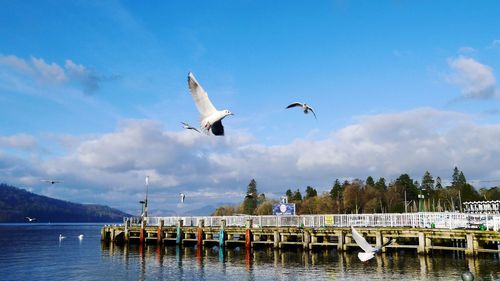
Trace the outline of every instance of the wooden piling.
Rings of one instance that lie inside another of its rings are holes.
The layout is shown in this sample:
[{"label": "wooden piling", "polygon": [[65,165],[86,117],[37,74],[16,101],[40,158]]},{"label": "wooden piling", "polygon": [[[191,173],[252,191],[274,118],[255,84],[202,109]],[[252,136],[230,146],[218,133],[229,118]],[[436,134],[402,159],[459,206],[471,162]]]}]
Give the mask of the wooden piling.
[{"label": "wooden piling", "polygon": [[182,234],[183,220],[178,220],[176,232],[176,243],[177,245],[181,245],[182,241]]},{"label": "wooden piling", "polygon": [[252,219],[247,219],[246,222],[245,239],[245,246],[248,251],[250,249],[252,245],[251,246],[252,236],[251,232],[252,224]]},{"label": "wooden piling", "polygon": [[337,244],[337,249],[338,251],[342,251],[344,250],[344,246],[345,236],[342,230],[340,230],[336,233],[338,233],[337,236],[338,243]]},{"label": "wooden piling", "polygon": [[280,235],[278,231],[276,229],[273,233],[274,239],[273,243],[273,247],[276,249],[280,247]]},{"label": "wooden piling", "polygon": [[165,220],[161,219],[157,230],[157,244],[161,244],[163,240],[163,231],[164,221]]},{"label": "wooden piling", "polygon": [[142,219],[141,224],[139,236],[139,239],[140,245],[143,245],[145,241],[145,230],[146,222],[147,221],[143,220]]},{"label": "wooden piling", "polygon": [[226,220],[224,219],[222,219],[221,222],[219,234],[219,247],[221,247],[221,248],[225,246],[225,239],[226,237],[225,232]]},{"label": "wooden piling", "polygon": [[417,249],[417,253],[420,254],[425,254],[425,249],[426,247],[425,242],[426,242],[425,238],[425,234],[422,232],[418,232],[418,238],[419,244]]},{"label": "wooden piling", "polygon": [[[310,240],[311,235],[310,234],[308,230],[304,230],[303,235],[303,248],[307,250],[309,250]],[[314,235],[313,237],[315,237]]]},{"label": "wooden piling", "polygon": [[200,250],[203,243],[203,233],[204,221],[205,220],[201,219],[199,220],[198,220],[197,237],[197,246]]}]

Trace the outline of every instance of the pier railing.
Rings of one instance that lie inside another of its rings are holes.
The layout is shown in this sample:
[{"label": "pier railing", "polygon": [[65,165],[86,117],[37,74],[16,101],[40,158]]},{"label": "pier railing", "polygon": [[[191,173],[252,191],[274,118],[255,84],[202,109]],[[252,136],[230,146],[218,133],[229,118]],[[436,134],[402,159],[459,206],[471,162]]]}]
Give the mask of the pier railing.
[{"label": "pier railing", "polygon": [[[482,225],[489,230],[500,231],[500,214],[476,214],[449,212],[422,212],[418,213],[409,213],[349,214],[302,215],[298,216],[182,216],[160,217],[148,217],[144,218],[147,225],[159,226],[162,219],[164,226],[176,226],[181,219],[184,226],[197,226],[199,221],[203,220],[205,226],[216,227],[221,227],[221,220],[225,220],[225,225],[229,227],[244,227],[248,219],[252,219],[253,227],[348,227],[352,226],[363,227],[399,227],[422,228],[443,228],[447,229],[466,228],[472,228],[477,229]],[[133,226],[141,223],[141,217],[134,217],[130,218],[126,218]]]}]

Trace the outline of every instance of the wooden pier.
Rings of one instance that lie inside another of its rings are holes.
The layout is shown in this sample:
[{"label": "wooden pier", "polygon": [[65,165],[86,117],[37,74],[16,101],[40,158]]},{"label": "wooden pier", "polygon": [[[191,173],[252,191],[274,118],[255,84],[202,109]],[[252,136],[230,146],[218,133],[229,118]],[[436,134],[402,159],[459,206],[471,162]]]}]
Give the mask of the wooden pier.
[{"label": "wooden pier", "polygon": [[[215,226],[211,224],[207,226],[204,221],[210,218],[206,217],[196,219],[197,225],[193,225],[193,219],[188,226],[184,224],[185,219],[178,219],[176,225],[172,225],[172,220],[159,218],[153,226],[146,223],[153,220],[142,220],[139,224],[132,219],[126,218],[123,225],[108,225],[103,227],[101,231],[101,240],[116,243],[131,243],[135,244],[154,243],[168,245],[198,245],[198,247],[208,246],[253,248],[258,247],[271,247],[277,249],[292,247],[298,247],[308,250],[314,250],[320,248],[335,248],[339,251],[346,251],[352,248],[358,248],[351,236],[351,228],[344,226],[265,226],[253,224],[257,217],[247,217],[244,224],[234,225],[227,225],[227,221],[232,218],[220,218]],[[395,243],[387,247],[384,251],[401,248],[406,249],[414,249],[417,253],[425,255],[434,250],[449,251],[463,251],[466,255],[473,256],[483,252],[500,254],[500,231],[472,229],[447,229],[416,227],[376,227],[356,226],[357,230],[374,246],[379,246],[393,238],[397,239]],[[169,220],[169,225],[165,225],[165,220]],[[260,217],[259,222],[263,222]]]}]

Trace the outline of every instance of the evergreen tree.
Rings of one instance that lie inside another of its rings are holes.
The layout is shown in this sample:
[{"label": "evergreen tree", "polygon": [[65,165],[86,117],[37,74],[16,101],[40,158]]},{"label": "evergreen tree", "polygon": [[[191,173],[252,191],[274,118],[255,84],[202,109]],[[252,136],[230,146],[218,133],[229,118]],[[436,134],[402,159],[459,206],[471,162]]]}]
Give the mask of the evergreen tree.
[{"label": "evergreen tree", "polygon": [[378,190],[382,191],[386,191],[387,189],[386,182],[385,184],[385,180],[382,176],[375,184],[375,186]]},{"label": "evergreen tree", "polygon": [[374,187],[375,185],[373,178],[370,176],[368,176],[366,180],[366,185]]},{"label": "evergreen tree", "polygon": [[242,211],[245,214],[252,215],[257,207],[257,187],[256,180],[252,179],[249,184],[247,188],[247,194],[243,202]]},{"label": "evergreen tree", "polygon": [[452,187],[457,187],[459,185],[460,181],[460,170],[455,166],[453,171],[452,178]]},{"label": "evergreen tree", "polygon": [[443,187],[442,188],[441,178],[439,177],[436,178],[436,183],[435,188],[438,189],[442,189]]},{"label": "evergreen tree", "polygon": [[293,194],[291,198],[291,201],[296,202],[301,202],[302,200],[302,196],[299,189],[297,189]]},{"label": "evergreen tree", "polygon": [[342,187],[338,179],[336,179],[332,188],[330,192],[330,195],[332,199],[340,199],[342,192],[343,192]]},{"label": "evergreen tree", "polygon": [[306,194],[304,198],[305,199],[306,199],[317,196],[317,192],[316,189],[312,188],[311,186],[307,186],[306,190]]},{"label": "evergreen tree", "polygon": [[292,191],[290,189],[288,189],[285,194],[289,203],[290,201],[291,203],[293,194]]},{"label": "evergreen tree", "polygon": [[427,171],[426,171],[422,179],[422,189],[427,190],[433,190],[434,188],[434,180],[430,173]]}]

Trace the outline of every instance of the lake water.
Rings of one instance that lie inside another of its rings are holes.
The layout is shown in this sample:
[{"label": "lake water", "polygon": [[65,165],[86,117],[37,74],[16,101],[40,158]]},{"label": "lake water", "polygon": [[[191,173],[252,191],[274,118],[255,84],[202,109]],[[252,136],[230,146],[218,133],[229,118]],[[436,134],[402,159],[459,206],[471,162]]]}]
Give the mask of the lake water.
[{"label": "lake water", "polygon": [[[486,254],[476,258],[465,258],[462,253],[436,253],[432,256],[425,257],[416,255],[413,251],[401,251],[379,255],[374,259],[365,263],[359,262],[355,251],[347,253],[339,253],[335,250],[323,250],[315,252],[307,252],[292,249],[288,250],[257,249],[247,253],[244,248],[228,249],[221,251],[217,248],[203,248],[189,247],[179,248],[175,246],[158,247],[154,244],[141,247],[135,245],[121,246],[100,242],[100,224],[0,224],[0,280],[189,280],[376,280],[461,280],[460,274],[467,268],[476,276],[475,280],[495,280],[500,278],[500,262],[498,254]],[[67,237],[59,242],[59,233]],[[77,239],[80,234],[85,235],[82,240]]]}]

